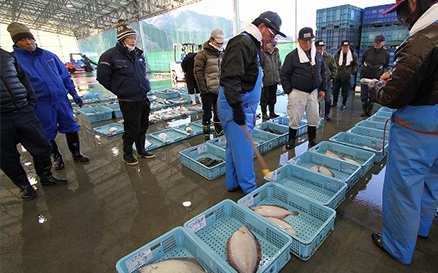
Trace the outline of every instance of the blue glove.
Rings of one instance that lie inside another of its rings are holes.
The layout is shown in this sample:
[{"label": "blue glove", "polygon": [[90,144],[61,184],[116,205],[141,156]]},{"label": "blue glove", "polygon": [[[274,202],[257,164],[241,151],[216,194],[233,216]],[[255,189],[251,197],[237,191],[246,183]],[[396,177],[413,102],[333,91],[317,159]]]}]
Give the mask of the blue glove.
[{"label": "blue glove", "polygon": [[76,104],[80,107],[84,106],[83,105],[83,102],[80,96],[76,94],[76,95],[73,96],[73,98]]},{"label": "blue glove", "polygon": [[245,121],[246,117],[242,107],[239,103],[238,105],[234,105],[232,106],[233,112],[233,118],[235,123],[239,125],[245,125]]}]

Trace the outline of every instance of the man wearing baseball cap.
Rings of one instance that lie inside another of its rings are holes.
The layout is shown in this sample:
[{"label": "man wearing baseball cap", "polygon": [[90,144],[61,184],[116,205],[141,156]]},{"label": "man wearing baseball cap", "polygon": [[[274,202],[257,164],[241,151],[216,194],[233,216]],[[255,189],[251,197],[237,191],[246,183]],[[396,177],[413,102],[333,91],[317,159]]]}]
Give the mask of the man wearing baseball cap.
[{"label": "man wearing baseball cap", "polygon": [[[386,39],[384,35],[377,35],[374,40],[374,46],[366,50],[362,58],[361,65],[361,69],[360,74],[361,78],[372,79],[380,79],[385,70],[389,65],[390,55],[388,51],[384,46],[386,43]],[[361,98],[363,113],[362,111],[361,117],[371,116],[374,104],[374,100],[369,95],[368,84],[361,84]]]},{"label": "man wearing baseball cap", "polygon": [[137,156],[141,158],[152,159],[155,155],[145,150],[146,134],[149,125],[150,103],[147,94],[151,89],[150,83],[146,75],[146,61],[142,51],[135,46],[136,42],[137,34],[133,28],[124,20],[120,19],[117,24],[116,28],[117,32],[117,41],[116,46],[106,51],[100,56],[97,71],[97,80],[107,89],[113,93],[118,97],[120,108],[124,118],[123,149],[123,159],[126,165],[133,166],[138,164],[137,158],[133,154],[133,143],[136,145]]},{"label": "man wearing baseball cap", "polygon": [[203,50],[197,53],[196,56],[194,66],[194,76],[201,93],[203,113],[202,123],[205,141],[210,140],[210,129],[212,114],[213,111],[213,119],[216,136],[223,136],[223,129],[217,115],[216,106],[219,89],[219,82],[221,62],[223,57],[224,51],[223,45],[225,41],[225,34],[223,30],[216,28],[211,33],[209,40],[204,43]]},{"label": "man wearing baseball cap", "polygon": [[55,169],[59,170],[64,168],[64,161],[55,140],[58,132],[65,134],[68,146],[74,160],[82,162],[88,162],[89,158],[80,152],[80,147],[79,134],[80,126],[74,119],[72,106],[66,94],[70,94],[78,105],[82,107],[83,103],[81,98],[78,94],[73,81],[63,62],[53,53],[37,46],[35,39],[28,27],[20,23],[15,22],[8,25],[8,30],[14,43],[13,47],[14,51],[14,55],[28,76],[31,84],[35,91],[37,98],[35,110],[36,114],[40,121],[47,138],[51,143]]},{"label": "man wearing baseball cap", "polygon": [[252,192],[258,187],[255,181],[254,165],[253,160],[254,152],[245,131],[246,129],[251,136],[255,125],[257,107],[260,101],[262,82],[262,47],[274,41],[277,34],[282,36],[286,36],[280,32],[281,19],[276,12],[268,11],[261,14],[238,35],[233,38],[228,42],[221,66],[221,77],[217,107],[219,117],[222,122],[227,143],[226,154],[226,186],[229,192],[242,189],[245,194]]},{"label": "man wearing baseball cap", "polygon": [[314,35],[312,28],[306,27],[299,31],[299,35],[298,40],[299,46],[286,56],[280,75],[284,92],[288,95],[288,101],[287,110],[289,117],[289,141],[285,148],[292,149],[295,147],[295,140],[297,131],[300,126],[300,122],[305,110],[307,117],[307,129],[309,144],[309,149],[317,144],[316,137],[316,129],[320,122],[319,113],[319,99],[323,100],[327,89],[326,78],[326,70],[324,60],[321,53],[317,51],[313,42]]},{"label": "man wearing baseball cap", "polygon": [[326,47],[325,41],[321,40],[318,40],[315,42],[316,50],[319,51],[323,56],[326,68],[327,78],[327,89],[324,99],[325,97],[325,118],[327,121],[331,121],[330,113],[331,105],[332,81],[336,78],[337,74],[337,66],[332,55],[325,51],[325,47]]}]

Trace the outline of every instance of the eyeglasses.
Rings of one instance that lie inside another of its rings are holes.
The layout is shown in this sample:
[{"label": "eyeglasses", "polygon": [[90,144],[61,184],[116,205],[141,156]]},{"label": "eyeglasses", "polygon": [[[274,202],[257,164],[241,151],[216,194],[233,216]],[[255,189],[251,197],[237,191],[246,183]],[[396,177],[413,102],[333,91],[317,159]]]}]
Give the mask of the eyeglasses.
[{"label": "eyeglasses", "polygon": [[269,28],[267,28],[270,33],[273,39],[274,37],[275,39],[276,34],[274,34],[274,32]]}]

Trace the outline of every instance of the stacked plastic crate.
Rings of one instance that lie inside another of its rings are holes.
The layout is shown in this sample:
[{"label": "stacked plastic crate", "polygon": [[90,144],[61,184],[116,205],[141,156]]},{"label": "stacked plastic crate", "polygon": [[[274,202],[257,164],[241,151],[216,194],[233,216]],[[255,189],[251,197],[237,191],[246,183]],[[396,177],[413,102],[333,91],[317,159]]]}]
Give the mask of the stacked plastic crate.
[{"label": "stacked plastic crate", "polygon": [[[390,51],[390,66],[392,66],[394,59],[394,53],[396,48],[407,38],[409,33],[407,29],[401,25],[397,18],[396,12],[384,15],[380,15],[394,4],[387,4],[375,6],[364,8],[361,40],[359,58],[359,64],[360,64],[364,53],[367,49],[374,46],[374,38],[378,35],[384,35],[386,38],[386,43],[385,47]],[[359,74],[356,80],[360,80]],[[358,73],[361,72],[359,68]]]},{"label": "stacked plastic crate", "polygon": [[348,39],[351,43],[353,48],[359,49],[361,34],[362,17],[363,9],[350,5],[343,5],[317,10],[317,19],[316,24],[317,28],[316,33],[316,39],[322,39],[327,43],[326,49],[331,51],[339,49],[342,41]]}]

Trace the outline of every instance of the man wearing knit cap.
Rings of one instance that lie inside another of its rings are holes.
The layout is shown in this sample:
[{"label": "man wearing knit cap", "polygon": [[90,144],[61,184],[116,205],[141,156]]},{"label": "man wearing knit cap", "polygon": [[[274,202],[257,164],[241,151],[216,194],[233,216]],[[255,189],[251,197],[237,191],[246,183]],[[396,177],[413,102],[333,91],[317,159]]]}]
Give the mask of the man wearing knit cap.
[{"label": "man wearing knit cap", "polygon": [[89,158],[81,153],[79,142],[79,134],[80,126],[74,119],[72,106],[66,94],[70,94],[78,105],[82,107],[83,103],[75,88],[74,84],[68,71],[65,66],[57,56],[51,52],[40,48],[36,45],[34,37],[27,26],[14,22],[9,25],[7,29],[10,33],[12,39],[14,43],[14,55],[29,77],[31,84],[35,91],[37,99],[35,110],[37,116],[41,122],[46,136],[52,145],[52,154],[54,161],[54,168],[58,170],[64,168],[64,163],[61,154],[55,141],[56,136],[58,132],[66,134],[68,146],[72,154],[74,160],[82,162],[88,162]]},{"label": "man wearing knit cap", "polygon": [[254,152],[245,131],[246,129],[251,136],[255,126],[257,107],[260,101],[262,82],[262,47],[275,40],[276,35],[286,36],[280,30],[282,21],[278,14],[269,10],[261,14],[238,35],[229,41],[223,59],[221,67],[220,85],[217,106],[218,115],[223,125],[225,137],[227,141],[226,148],[226,189],[231,192],[241,189],[246,195],[256,189],[254,166],[253,160]]},{"label": "man wearing knit cap", "polygon": [[150,103],[147,94],[151,89],[149,81],[146,76],[146,61],[142,50],[135,47],[137,34],[133,28],[122,19],[117,22],[117,41],[116,46],[108,50],[102,54],[99,60],[97,72],[97,80],[107,89],[114,93],[118,98],[124,120],[123,149],[123,159],[127,165],[132,166],[138,164],[137,158],[133,156],[133,144],[135,143],[138,157],[149,159],[156,157],[153,153],[147,152],[145,148],[146,134],[149,125]]}]

